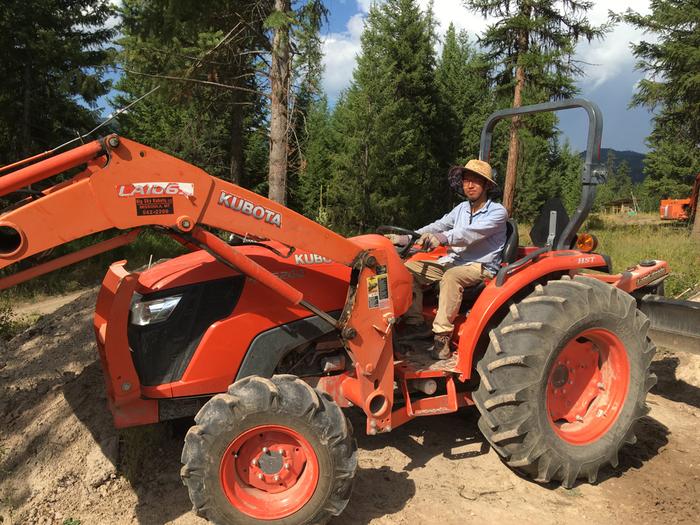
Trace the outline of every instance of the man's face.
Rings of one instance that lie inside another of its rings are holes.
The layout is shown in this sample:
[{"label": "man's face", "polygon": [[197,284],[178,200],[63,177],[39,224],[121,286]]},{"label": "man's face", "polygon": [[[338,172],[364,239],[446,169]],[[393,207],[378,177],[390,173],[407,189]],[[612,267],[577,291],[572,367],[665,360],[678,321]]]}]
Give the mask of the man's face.
[{"label": "man's face", "polygon": [[468,172],[463,175],[462,180],[464,195],[472,202],[479,200],[486,190],[486,181],[481,177]]}]

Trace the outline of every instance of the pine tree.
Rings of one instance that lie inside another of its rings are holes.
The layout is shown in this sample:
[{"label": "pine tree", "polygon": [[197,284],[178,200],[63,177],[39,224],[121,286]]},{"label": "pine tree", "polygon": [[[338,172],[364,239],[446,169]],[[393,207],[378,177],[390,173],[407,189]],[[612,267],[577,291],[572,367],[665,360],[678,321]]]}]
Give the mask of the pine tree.
[{"label": "pine tree", "polygon": [[581,181],[583,166],[583,160],[579,154],[571,149],[570,145],[567,140],[560,148],[557,148],[557,157],[555,164],[559,167],[558,172],[561,178],[561,189],[560,194],[563,203],[569,215],[573,214],[580,201],[582,188]]},{"label": "pine tree", "polygon": [[380,108],[376,118],[381,148],[386,152],[382,157],[379,149],[377,169],[373,181],[375,197],[372,204],[379,211],[379,218],[393,223],[415,225],[424,223],[445,208],[440,190],[446,186],[440,174],[446,172],[447,164],[439,165],[439,151],[437,147],[437,91],[435,87],[435,60],[434,51],[435,37],[431,12],[422,13],[415,0],[391,0],[383,6],[379,26],[386,56],[384,76],[387,104]]},{"label": "pine tree", "polygon": [[267,164],[246,170],[248,145],[247,141],[253,130],[264,124],[262,101],[255,71],[259,55],[252,52],[259,43],[257,27],[262,32],[262,20],[243,2],[220,0],[209,2],[202,6],[174,0],[149,1],[141,0],[125,0],[122,5],[122,29],[120,66],[124,73],[117,86],[127,95],[117,98],[117,104],[122,105],[149,90],[154,85],[160,85],[161,89],[142,103],[134,107],[126,117],[121,119],[125,133],[135,139],[178,156],[201,167],[212,174],[241,184],[254,185],[257,181],[255,176],[246,177],[246,171],[254,175]]},{"label": "pine tree", "polygon": [[[464,0],[465,6],[484,15],[496,16],[500,20],[488,27],[480,43],[489,49],[487,57],[497,65],[497,84],[502,88],[512,90],[512,107],[516,108],[522,105],[526,85],[533,87],[546,98],[538,102],[552,98],[565,97],[575,93],[574,78],[582,72],[580,67],[572,58],[576,43],[581,39],[591,40],[604,35],[605,27],[593,27],[584,15],[593,6],[591,1],[565,0],[554,6],[550,0]],[[510,213],[513,207],[519,151],[518,136],[521,120],[516,116],[511,122],[506,177],[504,191],[504,204]]]},{"label": "pine tree", "polygon": [[[561,194],[562,177],[555,136],[545,138],[528,130],[522,130],[520,141],[521,146],[526,155],[522,155],[519,164],[519,174],[515,196],[514,206],[519,220],[532,221],[536,218],[545,202],[551,198]],[[549,125],[552,125],[550,115]]]},{"label": "pine tree", "polygon": [[[140,141],[180,156],[213,174],[228,179],[283,202],[291,195],[291,204],[296,205],[293,194],[299,167],[304,160],[301,141],[307,108],[319,94],[320,74],[320,43],[317,31],[326,12],[321,0],[309,0],[292,5],[289,0],[277,5],[272,1],[216,0],[200,4],[178,0],[125,0],[122,7],[123,27],[121,66],[125,72],[118,87],[128,95],[118,100],[123,105],[157,83],[163,88],[144,104],[136,107],[125,120],[125,130]],[[292,188],[286,183],[289,170],[292,174]]]},{"label": "pine tree", "polygon": [[104,75],[113,51],[108,47],[115,30],[105,23],[114,13],[111,1],[103,0],[5,0],[0,15],[0,95],[0,165],[49,149],[91,129],[99,116],[97,105],[98,98],[107,93],[111,85]]},{"label": "pine tree", "polygon": [[299,171],[298,195],[296,199],[299,203],[298,207],[304,215],[323,224],[328,224],[329,218],[326,204],[323,199],[327,197],[328,190],[332,177],[330,157],[334,149],[331,119],[327,101],[325,97],[310,106],[307,113],[303,139],[305,155]]},{"label": "pine tree", "polygon": [[700,27],[697,22],[700,18],[700,4],[695,0],[652,0],[650,3],[651,11],[650,15],[641,15],[630,10],[617,17],[657,37],[655,42],[643,41],[631,46],[634,54],[638,59],[637,67],[648,75],[638,83],[638,88],[632,103],[652,109],[662,109],[655,120],[657,127],[673,126],[695,145],[700,144],[700,78],[697,73],[700,66]]},{"label": "pine tree", "polygon": [[[323,128],[328,122],[329,117],[327,100],[322,89],[323,59],[322,42],[320,36],[320,30],[323,20],[327,17],[328,11],[320,1],[312,1],[304,4],[298,8],[296,17],[297,23],[293,30],[293,37],[296,53],[292,64],[292,68],[289,135],[287,185],[287,206],[297,210],[307,210],[308,198],[307,189],[303,180],[308,168],[309,159],[307,150],[315,148],[314,154],[318,155],[328,137],[319,135],[327,133]],[[317,137],[320,143],[317,145],[311,144]],[[318,187],[313,195],[317,197]]]},{"label": "pine tree", "polygon": [[616,172],[616,176],[614,180],[614,191],[618,196],[619,199],[626,199],[631,198],[633,187],[633,182],[631,178],[631,170],[629,164],[625,159],[618,166]]},{"label": "pine tree", "polygon": [[286,187],[288,143],[288,98],[290,75],[290,24],[289,13],[291,9],[290,0],[274,0],[274,11],[266,21],[266,25],[273,30],[270,73],[270,156],[268,180],[269,184],[268,197],[273,200],[282,204],[286,203]]},{"label": "pine tree", "polygon": [[486,118],[494,109],[494,98],[488,82],[489,69],[484,57],[473,48],[465,32],[457,33],[451,22],[446,33],[442,53],[437,65],[435,76],[440,100],[442,129],[441,133],[443,156],[450,163],[463,163],[478,155],[481,129]]},{"label": "pine tree", "polygon": [[[644,172],[652,179],[646,184],[647,196],[650,200],[656,191],[666,191],[670,193],[656,193],[656,198],[671,198],[685,181],[700,170],[700,55],[700,3],[696,0],[652,0],[650,15],[641,15],[631,10],[617,17],[656,37],[653,41],[644,40],[631,46],[634,54],[638,59],[637,68],[645,72],[647,76],[639,82],[632,104],[656,110],[654,129],[648,140],[650,151],[645,162]],[[697,214],[693,231],[694,238],[700,239],[700,214]]]},{"label": "pine tree", "polygon": [[362,53],[358,59],[351,86],[337,104],[334,114],[334,130],[342,139],[333,157],[333,181],[329,193],[333,225],[344,231],[363,231],[381,224],[395,224],[407,227],[418,227],[446,210],[448,203],[444,196],[446,185],[439,162],[437,97],[435,83],[434,30],[429,13],[421,13],[415,0],[389,0],[380,6],[371,7],[362,38]]}]

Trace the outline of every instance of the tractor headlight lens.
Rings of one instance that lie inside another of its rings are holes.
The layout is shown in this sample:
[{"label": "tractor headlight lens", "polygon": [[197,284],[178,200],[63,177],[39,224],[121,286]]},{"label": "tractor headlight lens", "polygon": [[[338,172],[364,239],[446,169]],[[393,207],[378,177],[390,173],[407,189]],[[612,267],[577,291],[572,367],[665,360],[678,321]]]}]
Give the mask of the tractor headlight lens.
[{"label": "tractor headlight lens", "polygon": [[182,299],[183,295],[178,295],[147,301],[141,301],[142,296],[135,294],[132,302],[131,311],[131,323],[138,326],[145,326],[166,321],[171,315]]}]

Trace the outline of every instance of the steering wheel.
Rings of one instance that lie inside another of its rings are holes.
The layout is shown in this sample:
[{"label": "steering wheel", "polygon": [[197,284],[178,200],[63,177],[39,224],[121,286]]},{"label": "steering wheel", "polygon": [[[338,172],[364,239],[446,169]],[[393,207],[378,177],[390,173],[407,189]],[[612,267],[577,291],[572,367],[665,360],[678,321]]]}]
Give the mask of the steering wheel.
[{"label": "steering wheel", "polygon": [[400,257],[403,259],[407,257],[409,253],[415,242],[421,235],[415,231],[395,226],[389,225],[382,225],[377,228],[377,233],[382,234],[390,234],[409,235],[411,238],[408,244],[398,252]]}]

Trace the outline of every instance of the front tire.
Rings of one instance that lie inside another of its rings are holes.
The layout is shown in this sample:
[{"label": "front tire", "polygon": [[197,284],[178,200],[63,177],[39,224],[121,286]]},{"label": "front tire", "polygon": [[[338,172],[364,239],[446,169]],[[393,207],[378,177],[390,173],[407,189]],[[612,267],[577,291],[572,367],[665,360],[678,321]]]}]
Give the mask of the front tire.
[{"label": "front tire", "polygon": [[195,417],[196,424],[187,433],[182,454],[182,476],[197,514],[217,524],[269,524],[274,525],[321,524],[340,514],[348,503],[357,466],[356,446],[350,425],[340,409],[330,398],[320,394],[306,383],[292,375],[278,375],[269,379],[253,376],[230,385],[227,393],[214,396]]},{"label": "front tire", "polygon": [[481,414],[479,426],[485,437],[509,466],[540,482],[561,481],[566,488],[571,488],[580,476],[595,483],[600,468],[608,463],[617,466],[619,449],[625,444],[636,442],[633,426],[636,420],[649,413],[645,401],[647,392],[656,382],[656,377],[648,371],[656,348],[647,337],[649,322],[637,308],[632,296],[594,278],[565,278],[537,286],[534,292],[519,303],[511,306],[509,314],[490,334],[490,343],[486,353],[476,367],[482,381],[473,398]]}]

